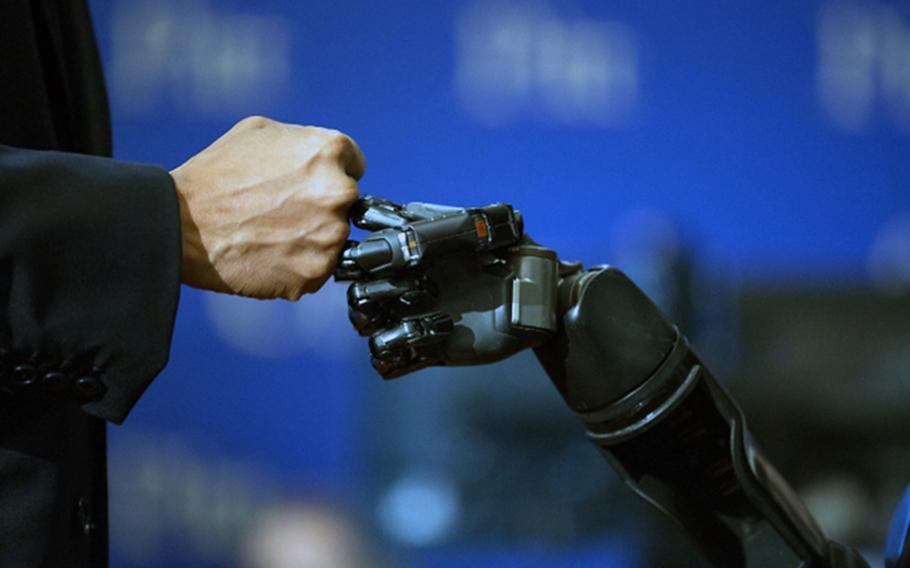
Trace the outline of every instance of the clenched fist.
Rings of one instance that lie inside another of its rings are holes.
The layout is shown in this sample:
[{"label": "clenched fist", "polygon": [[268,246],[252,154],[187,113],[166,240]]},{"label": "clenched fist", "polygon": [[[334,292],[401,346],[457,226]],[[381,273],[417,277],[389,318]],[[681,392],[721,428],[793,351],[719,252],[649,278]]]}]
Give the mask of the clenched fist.
[{"label": "clenched fist", "polygon": [[250,117],[241,121],[208,147],[172,172],[179,199],[183,242],[182,279],[185,284],[198,288],[264,299],[275,298],[298,299],[302,294],[317,291],[331,274],[349,232],[347,211],[358,197],[357,181],[364,174],[365,160],[356,143],[340,132],[323,128],[285,124],[261,117]]}]

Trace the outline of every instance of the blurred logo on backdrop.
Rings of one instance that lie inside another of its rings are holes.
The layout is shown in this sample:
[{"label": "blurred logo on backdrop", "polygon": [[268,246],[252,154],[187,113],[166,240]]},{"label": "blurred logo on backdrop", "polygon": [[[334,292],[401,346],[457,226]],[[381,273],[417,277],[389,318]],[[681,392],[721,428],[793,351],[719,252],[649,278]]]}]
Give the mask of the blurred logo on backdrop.
[{"label": "blurred logo on backdrop", "polygon": [[329,360],[349,359],[354,351],[363,348],[363,343],[353,331],[347,318],[346,286],[329,282],[317,294],[305,296],[295,303],[274,301],[268,302],[222,294],[204,294],[204,305],[209,322],[217,336],[230,347],[247,355],[263,358],[282,358],[306,354]]},{"label": "blurred logo on backdrop", "polygon": [[265,506],[276,498],[277,491],[271,473],[254,464],[204,456],[178,438],[136,434],[133,430],[116,438],[110,456],[111,527],[115,552],[121,555],[128,566],[160,566],[168,555],[168,546],[176,541],[192,550],[198,558],[211,562],[226,562],[236,555],[244,536]]},{"label": "blurred logo on backdrop", "polygon": [[537,2],[475,2],[465,4],[456,23],[455,91],[464,109],[474,118],[483,123],[498,124],[529,117],[537,117],[568,125],[610,126],[623,124],[633,119],[638,101],[640,80],[637,36],[632,28],[622,23],[578,17],[563,17],[545,4]]},{"label": "blurred logo on backdrop", "polygon": [[871,246],[868,261],[868,272],[872,282],[880,291],[888,293],[898,294],[910,292],[910,212],[905,212],[896,216],[885,224]]},{"label": "blurred logo on backdrop", "polygon": [[895,7],[872,4],[839,3],[826,6],[819,14],[817,39],[818,43],[817,90],[819,101],[826,115],[834,125],[846,130],[857,131],[868,125],[878,108],[884,109],[889,120],[902,129],[910,130],[910,19],[902,15]]},{"label": "blurred logo on backdrop", "polygon": [[350,568],[380,565],[357,518],[330,494],[289,492],[276,481],[275,472],[256,463],[205,454],[179,438],[155,432],[138,433],[134,430],[117,436],[111,452],[110,475],[112,548],[120,565],[138,568],[167,566],[176,546],[191,553],[196,565],[248,568],[319,567]]},{"label": "blurred logo on backdrop", "polygon": [[113,103],[119,111],[132,115],[147,113],[161,105],[174,108],[189,116],[217,116],[247,112],[264,113],[263,109],[272,108],[287,90],[291,61],[290,23],[287,19],[254,10],[242,12],[209,5],[203,1],[138,0],[118,2],[113,12],[112,25],[112,60],[109,67],[109,85]]}]

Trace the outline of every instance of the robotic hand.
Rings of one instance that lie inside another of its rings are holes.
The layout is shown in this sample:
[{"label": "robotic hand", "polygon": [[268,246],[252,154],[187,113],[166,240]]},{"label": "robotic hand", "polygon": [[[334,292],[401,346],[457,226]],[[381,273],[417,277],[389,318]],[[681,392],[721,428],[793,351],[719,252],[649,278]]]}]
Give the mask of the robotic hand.
[{"label": "robotic hand", "polygon": [[352,222],[358,227],[374,231],[360,243],[351,241],[342,253],[335,280],[353,280],[348,291],[350,320],[361,335],[368,336],[373,365],[384,378],[389,379],[432,365],[473,365],[501,360],[525,348],[539,346],[556,332],[557,254],[534,244],[523,236],[521,214],[503,203],[470,210],[415,202],[404,206],[367,196],[352,211]]},{"label": "robotic hand", "polygon": [[375,368],[387,380],[431,365],[472,365],[500,360],[531,347],[565,401],[585,424],[588,436],[631,489],[679,523],[713,565],[725,568],[868,567],[856,551],[828,540],[786,482],[753,444],[740,409],[691,350],[685,337],[621,271],[607,266],[584,270],[580,264],[560,263],[555,253],[524,237],[520,213],[503,204],[471,209],[414,203],[402,206],[368,196],[351,212],[355,226],[373,231],[361,243],[351,242],[342,253],[335,279],[353,281],[348,292],[351,321],[362,335],[368,335]]}]

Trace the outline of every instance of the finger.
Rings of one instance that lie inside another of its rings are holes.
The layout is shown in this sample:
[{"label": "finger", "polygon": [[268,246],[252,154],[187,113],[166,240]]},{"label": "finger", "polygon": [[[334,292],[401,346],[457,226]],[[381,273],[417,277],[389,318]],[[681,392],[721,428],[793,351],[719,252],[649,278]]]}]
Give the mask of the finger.
[{"label": "finger", "polygon": [[403,316],[419,311],[426,312],[433,298],[423,277],[413,277],[353,282],[348,289],[349,319],[360,335],[367,336],[384,327],[390,327],[400,321]]},{"label": "finger", "polygon": [[327,188],[331,195],[327,204],[331,207],[332,211],[342,217],[345,223],[349,225],[349,216],[350,212],[360,200],[360,194],[358,183],[348,176],[343,176],[336,171],[335,173],[326,175],[325,179]]},{"label": "finger", "polygon": [[336,276],[341,276],[340,280],[357,280],[385,270],[392,270],[398,267],[402,267],[406,264],[403,258],[403,252],[396,235],[375,234],[369,237],[364,241],[342,249],[336,271]]},{"label": "finger", "polygon": [[347,294],[349,309],[349,318],[353,326],[361,336],[368,336],[384,327],[389,327],[397,323],[398,318],[391,315],[390,304],[399,301],[400,297],[414,290],[418,285],[416,281],[411,279],[397,279],[393,280],[383,280],[354,282],[349,286]]},{"label": "finger", "polygon": [[410,303],[413,294],[423,290],[420,277],[403,277],[403,278],[385,279],[355,282],[348,288],[348,304],[352,308],[364,311],[374,311],[375,307],[393,300],[398,301],[405,297],[405,303]]},{"label": "finger", "polygon": [[366,160],[364,155],[358,144],[352,138],[345,136],[346,142],[343,155],[344,159],[344,168],[347,175],[358,181],[364,176],[366,168]]},{"label": "finger", "polygon": [[342,248],[338,256],[338,261],[334,270],[334,277],[337,282],[358,280],[366,278],[367,274],[356,261],[356,255],[350,252],[359,246],[359,241],[348,240]]},{"label": "finger", "polygon": [[462,207],[452,206],[437,204],[418,202],[413,202],[403,205],[404,212],[413,218],[422,220],[433,219],[460,213],[466,210]]},{"label": "finger", "polygon": [[392,378],[441,361],[445,345],[454,328],[454,323],[451,317],[440,312],[436,312],[406,319],[395,326],[373,334],[369,343],[374,365],[385,378]]},{"label": "finger", "polygon": [[357,333],[363,337],[369,336],[383,328],[388,327],[393,324],[380,312],[376,312],[370,313],[359,310],[353,308],[349,308],[348,313],[349,320]]},{"label": "finger", "polygon": [[385,380],[390,380],[424,368],[433,364],[434,362],[426,359],[414,358],[407,356],[401,356],[400,358],[386,359],[371,358],[371,363],[373,367],[381,376]]},{"label": "finger", "polygon": [[301,129],[305,136],[310,135],[315,132],[321,135],[322,139],[319,144],[316,163],[321,167],[329,168],[339,172],[344,172],[344,176],[356,182],[362,178],[365,172],[366,164],[365,158],[359,146],[348,136],[336,130],[330,130],[317,127],[295,127]]},{"label": "finger", "polygon": [[352,221],[357,227],[373,231],[389,228],[397,228],[414,221],[429,220],[464,212],[464,208],[444,205],[415,202],[402,205],[373,196],[365,196],[352,207],[350,213]]},{"label": "finger", "polygon": [[359,228],[371,231],[376,231],[389,228],[397,228],[406,224],[411,219],[404,215],[402,205],[369,195],[361,198],[350,208],[349,215],[353,224]]}]

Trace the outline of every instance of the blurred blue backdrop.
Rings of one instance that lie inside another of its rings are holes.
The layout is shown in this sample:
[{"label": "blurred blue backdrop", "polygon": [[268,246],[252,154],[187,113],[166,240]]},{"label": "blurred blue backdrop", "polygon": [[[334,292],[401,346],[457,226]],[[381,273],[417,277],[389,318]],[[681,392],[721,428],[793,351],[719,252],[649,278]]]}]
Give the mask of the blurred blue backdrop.
[{"label": "blurred blue backdrop", "polygon": [[[361,190],[398,201],[418,200],[473,206],[504,200],[521,208],[531,235],[567,256],[592,264],[630,260],[639,224],[671,225],[673,237],[696,251],[698,268],[718,280],[805,281],[824,286],[895,284],[910,277],[910,8],[895,2],[803,2],[491,1],[293,2],[287,1],[97,0],[91,1],[111,98],[116,158],[177,166],[248,114],[262,114],[284,121],[335,127],[357,139],[369,161]],[[255,302],[183,290],[170,365],[153,384],[123,427],[110,429],[113,566],[230,566],[243,564],[252,525],[287,500],[343,510],[354,538],[369,541],[388,564],[415,566],[590,566],[640,566],[645,555],[632,527],[554,545],[518,538],[456,538],[464,497],[433,484],[404,487],[405,494],[381,492],[376,458],[401,441],[373,436],[390,417],[374,410],[419,382],[447,380],[449,375],[424,373],[384,386],[370,371],[365,345],[348,328],[343,290],[330,286],[296,304]],[[396,529],[380,517],[389,506],[412,512],[419,528]],[[406,444],[433,443],[433,430],[411,433]]]}]

